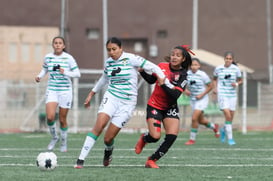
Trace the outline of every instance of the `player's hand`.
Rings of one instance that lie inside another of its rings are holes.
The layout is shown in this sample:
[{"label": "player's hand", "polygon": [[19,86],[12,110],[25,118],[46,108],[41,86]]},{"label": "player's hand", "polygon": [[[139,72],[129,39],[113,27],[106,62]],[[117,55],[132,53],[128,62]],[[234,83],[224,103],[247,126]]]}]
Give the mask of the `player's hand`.
[{"label": "player's hand", "polygon": [[145,70],[142,68],[138,68],[138,72],[143,72]]},{"label": "player's hand", "polygon": [[60,74],[64,74],[64,69],[62,68],[59,69],[60,73]]},{"label": "player's hand", "polygon": [[84,104],[85,109],[86,108],[90,108],[90,102],[94,94],[95,93],[91,91],[86,98]]},{"label": "player's hand", "polygon": [[199,95],[197,95],[196,98],[198,100],[202,98],[204,96],[201,94]]},{"label": "player's hand", "polygon": [[233,87],[234,88],[238,87],[238,83],[236,82],[234,82],[231,84]]},{"label": "player's hand", "polygon": [[159,86],[163,85],[165,82],[166,77],[162,78],[158,77],[157,79],[158,83]]},{"label": "player's hand", "polygon": [[41,78],[40,80],[40,77],[35,77],[35,81],[38,82],[40,82]]},{"label": "player's hand", "polygon": [[85,98],[84,107],[86,108],[90,108],[90,103],[91,99],[88,95],[86,99]]}]

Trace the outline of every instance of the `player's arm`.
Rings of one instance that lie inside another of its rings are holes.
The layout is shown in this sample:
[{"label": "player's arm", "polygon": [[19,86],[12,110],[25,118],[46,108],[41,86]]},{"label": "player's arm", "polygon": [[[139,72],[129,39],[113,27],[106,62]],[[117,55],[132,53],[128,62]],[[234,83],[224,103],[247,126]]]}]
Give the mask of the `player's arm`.
[{"label": "player's arm", "polygon": [[48,69],[43,67],[39,74],[35,77],[35,80],[36,82],[40,82],[43,77],[47,74],[48,70]]},{"label": "player's arm", "polygon": [[60,72],[65,75],[71,77],[75,78],[79,78],[81,75],[78,67],[76,67],[78,66],[74,67],[70,70],[67,70],[60,68]]},{"label": "player's arm", "polygon": [[151,75],[147,73],[142,69],[139,69],[139,72],[143,79],[149,83],[150,84],[154,84],[156,82],[157,78],[153,75]]},{"label": "player's arm", "polygon": [[160,67],[151,62],[147,60],[144,60],[141,66],[139,67],[142,68],[143,68],[146,73],[151,74],[149,75],[157,76],[157,80],[162,79],[164,79],[164,84],[170,88],[173,88],[174,86],[174,85],[170,83],[168,79],[165,79],[166,76],[165,75],[161,69],[160,68]]},{"label": "player's arm", "polygon": [[217,87],[218,81],[217,83],[217,78],[218,77],[214,76],[213,81],[213,86],[212,84],[213,88],[213,93],[216,94],[217,94]]},{"label": "player's arm", "polygon": [[182,93],[183,91],[183,89],[179,87],[175,86],[174,88],[169,88],[166,84],[162,84],[161,86],[168,95],[175,99],[178,99]]},{"label": "player's arm", "polygon": [[177,82],[179,86],[173,86],[172,88],[168,86],[165,82],[166,82],[166,80],[160,79],[158,79],[158,83],[167,94],[172,97],[172,98],[177,100],[185,89],[186,88],[187,82],[186,75],[181,81]]}]

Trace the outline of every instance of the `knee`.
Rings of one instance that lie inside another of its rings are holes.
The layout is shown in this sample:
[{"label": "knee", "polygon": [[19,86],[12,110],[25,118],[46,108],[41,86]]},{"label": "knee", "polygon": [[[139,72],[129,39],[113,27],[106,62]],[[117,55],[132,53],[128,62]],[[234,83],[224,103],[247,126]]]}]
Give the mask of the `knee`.
[{"label": "knee", "polygon": [[150,133],[146,136],[145,137],[145,141],[149,143],[153,143],[157,142],[160,138],[160,134],[158,135],[159,134],[151,135]]}]

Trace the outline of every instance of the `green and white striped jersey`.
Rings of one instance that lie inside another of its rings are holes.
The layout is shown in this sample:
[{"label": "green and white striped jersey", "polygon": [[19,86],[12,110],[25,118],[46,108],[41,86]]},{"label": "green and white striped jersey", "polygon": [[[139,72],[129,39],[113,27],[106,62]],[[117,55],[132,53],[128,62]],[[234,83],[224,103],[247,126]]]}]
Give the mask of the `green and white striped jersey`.
[{"label": "green and white striped jersey", "polygon": [[237,82],[237,79],[242,77],[241,72],[237,65],[232,64],[228,67],[223,66],[225,65],[221,65],[215,68],[213,76],[217,78],[217,86],[218,96],[227,97],[236,97],[237,95],[236,87],[235,89],[231,84]]},{"label": "green and white striped jersey", "polygon": [[156,73],[160,77],[164,78],[165,76],[164,74],[158,66],[143,58],[134,54],[123,52],[118,60],[114,60],[110,57],[106,60],[105,65],[104,72],[96,85],[92,91],[96,92],[101,89],[104,85],[108,84],[107,91],[116,97],[121,99],[128,100],[136,100],[137,93],[138,73],[138,67],[142,68],[146,71],[152,73]]},{"label": "green and white striped jersey", "polygon": [[[50,53],[45,56],[43,65],[43,69],[38,76],[38,77],[42,78],[43,77],[48,73],[49,73],[47,90],[58,91],[66,91],[71,90],[72,84],[71,77],[80,77],[80,72],[77,64],[74,58],[69,54],[65,52],[64,52],[60,55],[55,55],[54,53]],[[61,68],[65,69],[64,70],[64,74],[61,74],[59,70]]]},{"label": "green and white striped jersey", "polygon": [[[197,70],[194,74],[191,69],[187,72],[188,76],[187,74],[188,85],[187,83],[188,88],[191,93],[191,99],[194,100],[196,96],[201,94],[202,93],[206,90],[206,85],[210,83],[211,83],[211,79],[209,77],[204,71],[200,70]],[[207,97],[208,96],[207,94],[203,97]]]}]

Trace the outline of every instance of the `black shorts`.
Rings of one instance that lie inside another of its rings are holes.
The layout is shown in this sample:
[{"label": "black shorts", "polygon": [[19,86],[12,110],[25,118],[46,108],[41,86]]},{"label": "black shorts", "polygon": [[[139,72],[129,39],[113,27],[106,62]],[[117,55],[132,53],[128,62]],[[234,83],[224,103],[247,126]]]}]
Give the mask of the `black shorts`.
[{"label": "black shorts", "polygon": [[146,119],[153,118],[157,120],[160,120],[161,121],[166,118],[174,118],[179,119],[179,109],[177,105],[170,108],[171,109],[165,110],[160,110],[149,105],[147,105],[147,110],[146,108],[147,114]]}]

